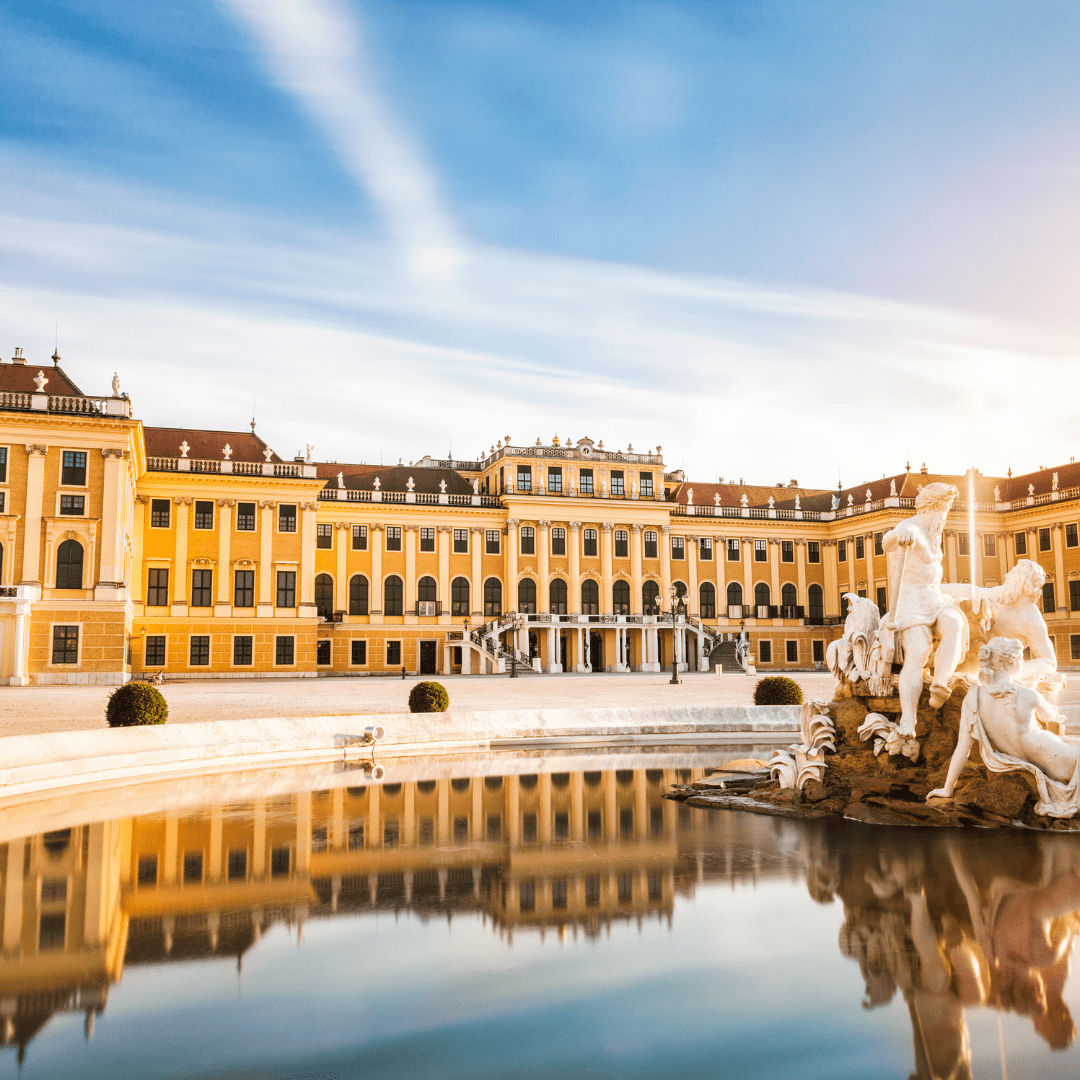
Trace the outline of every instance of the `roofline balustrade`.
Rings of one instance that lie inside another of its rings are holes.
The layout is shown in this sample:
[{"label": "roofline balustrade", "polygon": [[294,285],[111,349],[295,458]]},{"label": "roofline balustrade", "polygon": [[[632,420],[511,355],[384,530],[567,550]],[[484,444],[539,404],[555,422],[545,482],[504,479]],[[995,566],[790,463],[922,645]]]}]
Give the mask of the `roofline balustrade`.
[{"label": "roofline balustrade", "polygon": [[254,462],[176,457],[150,456],[147,460],[147,471],[254,476],[274,478],[316,478],[317,470],[314,464],[295,462]]}]

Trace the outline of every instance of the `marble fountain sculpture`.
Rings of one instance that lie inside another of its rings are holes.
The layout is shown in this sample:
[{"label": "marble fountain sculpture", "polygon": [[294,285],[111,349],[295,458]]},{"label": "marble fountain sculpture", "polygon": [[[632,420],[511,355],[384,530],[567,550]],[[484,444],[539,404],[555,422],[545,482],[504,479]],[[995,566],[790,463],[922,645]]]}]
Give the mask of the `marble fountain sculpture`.
[{"label": "marble fountain sculpture", "polygon": [[1080,756],[1080,741],[1062,734],[1063,720],[1046,696],[1063,687],[1052,642],[1037,604],[1046,573],[1035,563],[1021,559],[999,587],[942,583],[942,536],[946,517],[959,492],[951,484],[931,483],[915,498],[915,513],[882,537],[892,586],[888,612],[882,617],[873,601],[849,593],[844,634],[827,649],[826,662],[838,681],[833,702],[807,702],[801,725],[801,742],[776,755],[760,773],[699,790],[684,789],[671,793],[700,805],[723,805],[810,817],[838,814],[872,823],[1080,828]]}]

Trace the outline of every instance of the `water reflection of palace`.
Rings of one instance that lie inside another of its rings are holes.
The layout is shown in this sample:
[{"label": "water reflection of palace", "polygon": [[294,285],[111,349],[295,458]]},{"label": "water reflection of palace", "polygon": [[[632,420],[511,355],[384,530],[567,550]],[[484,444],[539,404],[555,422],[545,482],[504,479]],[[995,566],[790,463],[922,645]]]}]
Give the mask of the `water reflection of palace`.
[{"label": "water reflection of palace", "polygon": [[3,951],[0,960],[0,1046],[18,1048],[20,1059],[31,1039],[56,1012],[85,1011],[88,1036],[125,964],[165,963],[215,956],[241,958],[272,925],[346,914],[409,911],[422,918],[478,913],[506,936],[518,932],[597,935],[617,921],[670,919],[676,894],[691,895],[697,882],[720,875],[735,882],[795,868],[789,857],[762,855],[761,819],[697,813],[660,796],[671,784],[702,776],[702,769],[636,768],[407,781],[303,792],[184,812],[130,817],[61,829],[0,845]]}]

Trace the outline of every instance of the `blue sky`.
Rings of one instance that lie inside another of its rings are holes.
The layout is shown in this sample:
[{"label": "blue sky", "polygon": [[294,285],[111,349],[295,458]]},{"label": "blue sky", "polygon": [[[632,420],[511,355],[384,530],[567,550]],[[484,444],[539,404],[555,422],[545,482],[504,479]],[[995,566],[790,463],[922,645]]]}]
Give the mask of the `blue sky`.
[{"label": "blue sky", "polygon": [[662,445],[669,464],[700,478],[858,482],[926,459],[933,469],[1030,469],[1076,453],[1080,146],[1080,8],[1073,4],[787,2],[622,4],[255,0],[145,4],[0,2],[4,71],[0,87],[0,345],[46,361],[57,325],[65,366],[93,392],[118,371],[146,423],[243,428],[255,403],[260,432],[284,455],[311,441],[322,458],[376,461],[447,453],[470,457],[509,433],[517,443],[588,435],[613,447]]}]

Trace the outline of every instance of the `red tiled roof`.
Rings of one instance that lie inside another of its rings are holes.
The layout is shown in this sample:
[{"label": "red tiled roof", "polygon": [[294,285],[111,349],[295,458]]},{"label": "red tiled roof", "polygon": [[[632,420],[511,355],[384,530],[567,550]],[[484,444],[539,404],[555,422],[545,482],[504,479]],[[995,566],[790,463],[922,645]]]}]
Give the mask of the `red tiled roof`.
[{"label": "red tiled roof", "polygon": [[321,462],[317,464],[317,477],[328,479],[327,487],[335,487],[338,472],[342,472],[345,488],[374,491],[374,479],[379,478],[381,491],[408,491],[407,483],[411,476],[414,483],[413,491],[438,495],[440,481],[446,480],[446,494],[472,494],[472,484],[454,470],[413,466],[382,466]]},{"label": "red tiled roof", "polygon": [[[252,432],[152,427],[143,427],[147,455],[153,457],[181,457],[180,444],[186,442],[189,448],[186,457],[195,459],[224,460],[223,449],[227,443],[232,449],[230,460],[261,463],[265,461],[264,450],[270,449],[264,441]],[[268,459],[275,464],[284,460],[275,453]]]},{"label": "red tiled roof", "polygon": [[65,396],[86,396],[71,380],[61,368],[50,363],[41,365],[0,363],[0,392],[31,393],[37,390],[34,380],[39,372],[48,380],[43,389],[43,393]]},{"label": "red tiled roof", "polygon": [[[794,505],[795,496],[799,495],[803,505],[807,505],[807,498],[826,494],[820,489],[792,488],[767,485],[751,485],[704,483],[686,481],[679,484],[673,501],[684,504],[688,503],[689,491],[693,489],[694,505],[740,506],[743,493],[748,497],[748,506],[767,506],[769,497],[773,497],[775,506]],[[717,493],[720,497],[719,505],[714,502]]]}]

